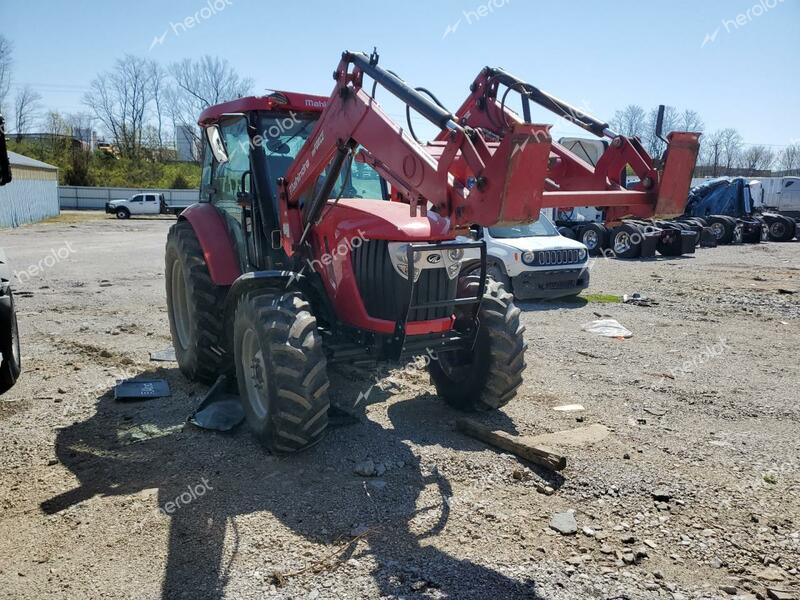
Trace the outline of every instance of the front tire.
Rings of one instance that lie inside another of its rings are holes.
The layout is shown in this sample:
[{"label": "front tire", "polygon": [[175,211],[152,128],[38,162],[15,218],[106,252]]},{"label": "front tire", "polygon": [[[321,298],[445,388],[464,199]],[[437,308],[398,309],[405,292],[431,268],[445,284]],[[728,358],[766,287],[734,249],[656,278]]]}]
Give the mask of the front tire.
[{"label": "front tire", "polygon": [[130,212],[127,208],[123,207],[116,209],[116,218],[122,220],[128,219],[130,216]]},{"label": "front tire", "polygon": [[322,437],[327,426],[329,405],[326,360],[316,320],[307,301],[300,293],[260,290],[244,295],[239,301],[234,322],[234,353],[239,390],[248,423],[258,440],[269,450],[280,452],[296,452],[317,443]]},{"label": "front tire", "polygon": [[[479,314],[479,328],[474,349],[438,353],[437,359],[429,362],[429,370],[438,395],[454,408],[469,411],[499,409],[515,397],[517,388],[523,383],[522,375],[525,368],[525,351],[527,347],[523,337],[525,329],[520,322],[521,310],[514,305],[512,295],[499,283],[487,278],[485,291]],[[479,277],[466,276],[459,283],[459,296],[476,296],[479,285]]]},{"label": "front tire", "polygon": [[230,370],[230,358],[225,349],[222,310],[227,289],[213,284],[201,246],[189,221],[180,221],[170,228],[167,240],[165,278],[170,329],[177,361],[181,371],[188,379],[211,384],[222,374]]},{"label": "front tire", "polygon": [[0,352],[2,352],[2,361],[0,365],[0,395],[14,386],[21,372],[21,358],[20,345],[13,293],[9,287],[8,292],[8,303],[0,308],[4,314],[0,314]]}]

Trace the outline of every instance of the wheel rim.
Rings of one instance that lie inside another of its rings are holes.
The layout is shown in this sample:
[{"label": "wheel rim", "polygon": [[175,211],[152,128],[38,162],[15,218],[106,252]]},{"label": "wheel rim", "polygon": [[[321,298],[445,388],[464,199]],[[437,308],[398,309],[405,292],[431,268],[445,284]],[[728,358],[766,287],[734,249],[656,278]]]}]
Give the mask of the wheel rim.
[{"label": "wheel rim", "polygon": [[593,250],[598,246],[599,240],[599,236],[597,231],[593,230],[589,230],[584,233],[583,237],[583,241],[584,245],[586,245],[588,249]]},{"label": "wheel rim", "polygon": [[773,223],[770,227],[771,234],[775,237],[782,237],[786,231],[786,227],[784,223],[778,221]]},{"label": "wheel rim", "polygon": [[171,275],[171,301],[172,314],[179,343],[182,349],[187,350],[190,338],[190,325],[187,292],[180,262],[177,258],[173,263]]},{"label": "wheel rim", "polygon": [[631,246],[631,242],[629,234],[626,232],[621,232],[616,235],[615,240],[614,248],[616,252],[620,253],[629,250]]},{"label": "wheel rim", "polygon": [[725,229],[723,224],[718,222],[711,224],[710,228],[715,239],[719,240],[723,237]]},{"label": "wheel rim", "polygon": [[241,361],[249,404],[259,419],[265,419],[268,413],[268,398],[265,361],[254,329],[248,328],[243,335],[241,343]]}]

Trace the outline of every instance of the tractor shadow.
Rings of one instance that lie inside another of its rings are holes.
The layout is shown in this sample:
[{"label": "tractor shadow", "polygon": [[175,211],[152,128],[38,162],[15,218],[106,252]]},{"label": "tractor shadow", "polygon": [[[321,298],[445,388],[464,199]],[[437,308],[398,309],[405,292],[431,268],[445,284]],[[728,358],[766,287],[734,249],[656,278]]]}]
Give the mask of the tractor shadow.
[{"label": "tractor shadow", "polygon": [[[296,456],[278,457],[266,454],[242,426],[234,434],[214,434],[184,424],[206,388],[188,384],[176,369],[158,369],[141,375],[167,378],[174,396],[133,403],[118,403],[108,391],[97,398],[95,415],[59,431],[56,441],[56,457],[78,478],[79,486],[41,503],[45,514],[53,514],[95,496],[125,496],[156,488],[159,511],[155,507],[130,526],[129,552],[137,554],[148,551],[150,540],[158,538],[166,521],[169,531],[166,563],[161,598],[223,598],[235,564],[256,564],[264,579],[254,583],[266,592],[274,582],[285,584],[284,593],[291,596],[307,593],[303,586],[318,585],[329,573],[312,568],[294,576],[353,535],[354,528],[367,531],[361,541],[346,548],[332,568],[348,568],[342,561],[371,557],[376,565],[370,573],[382,596],[408,596],[421,589],[435,590],[440,598],[540,598],[535,582],[514,580],[490,568],[448,554],[429,543],[448,524],[451,483],[436,469],[425,471],[405,440],[423,444],[447,444],[470,451],[483,447],[475,441],[447,431],[434,417],[456,414],[427,393],[391,408],[391,428],[357,414],[358,424],[333,426],[319,445]],[[384,487],[353,473],[354,464],[368,457],[392,467],[381,477]],[[333,401],[350,405],[365,382],[347,381],[340,392],[336,374],[332,374]],[[437,501],[419,507],[419,495],[429,486],[438,491]],[[299,556],[297,539],[291,533],[321,546]],[[514,429],[500,412],[492,417],[499,428]],[[276,519],[265,536],[265,526],[251,527],[258,517],[267,521]],[[427,530],[420,532],[412,520],[421,516]],[[247,534],[242,528],[241,520],[248,522]],[[368,400],[380,400],[377,393]]]}]

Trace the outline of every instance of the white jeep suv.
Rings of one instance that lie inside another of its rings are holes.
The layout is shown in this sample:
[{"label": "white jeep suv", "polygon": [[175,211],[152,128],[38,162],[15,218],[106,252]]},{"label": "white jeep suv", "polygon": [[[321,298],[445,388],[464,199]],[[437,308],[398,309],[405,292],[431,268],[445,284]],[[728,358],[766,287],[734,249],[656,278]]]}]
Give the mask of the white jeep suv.
[{"label": "white jeep suv", "polygon": [[556,227],[544,214],[540,214],[539,220],[533,223],[508,227],[477,228],[477,235],[487,242],[487,271],[490,276],[499,281],[519,299],[553,298],[576,295],[589,286],[588,251],[584,244],[560,235]]}]

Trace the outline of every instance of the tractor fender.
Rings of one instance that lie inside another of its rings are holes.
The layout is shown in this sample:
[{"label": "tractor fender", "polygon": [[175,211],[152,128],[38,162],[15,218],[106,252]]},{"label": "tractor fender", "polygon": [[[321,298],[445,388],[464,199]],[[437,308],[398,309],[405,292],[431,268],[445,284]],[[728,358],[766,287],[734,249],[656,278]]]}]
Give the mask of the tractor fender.
[{"label": "tractor fender", "polygon": [[218,286],[230,286],[240,277],[241,271],[234,245],[223,218],[215,207],[208,203],[199,203],[191,206],[182,212],[178,219],[188,221],[191,225],[203,250],[204,257],[213,283]]}]

